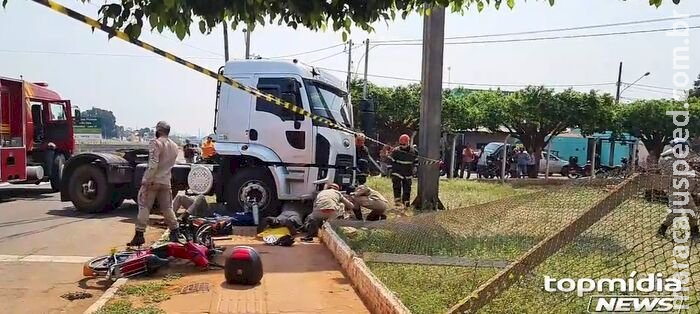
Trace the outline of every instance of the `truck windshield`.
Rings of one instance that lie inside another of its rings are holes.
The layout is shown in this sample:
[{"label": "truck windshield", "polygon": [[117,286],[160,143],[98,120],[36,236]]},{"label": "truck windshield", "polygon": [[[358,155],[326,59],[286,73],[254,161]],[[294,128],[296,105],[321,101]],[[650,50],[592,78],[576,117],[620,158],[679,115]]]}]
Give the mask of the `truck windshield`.
[{"label": "truck windshield", "polygon": [[330,120],[345,127],[351,127],[351,123],[348,115],[347,94],[340,90],[324,83],[312,80],[304,80],[305,85],[307,92],[312,113]]}]

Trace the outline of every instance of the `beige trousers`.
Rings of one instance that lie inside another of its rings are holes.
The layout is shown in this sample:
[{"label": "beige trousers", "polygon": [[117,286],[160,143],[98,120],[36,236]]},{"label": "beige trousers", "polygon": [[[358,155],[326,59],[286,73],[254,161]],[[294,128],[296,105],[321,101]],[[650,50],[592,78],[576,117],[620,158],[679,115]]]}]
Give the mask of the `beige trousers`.
[{"label": "beige trousers", "polygon": [[136,224],[136,231],[145,231],[148,224],[150,213],[150,209],[153,207],[155,200],[158,200],[159,209],[164,218],[167,225],[170,230],[178,229],[178,223],[172,207],[172,193],[170,185],[160,184],[154,184],[148,187],[144,185],[142,185],[139,191],[137,201],[139,208]]}]

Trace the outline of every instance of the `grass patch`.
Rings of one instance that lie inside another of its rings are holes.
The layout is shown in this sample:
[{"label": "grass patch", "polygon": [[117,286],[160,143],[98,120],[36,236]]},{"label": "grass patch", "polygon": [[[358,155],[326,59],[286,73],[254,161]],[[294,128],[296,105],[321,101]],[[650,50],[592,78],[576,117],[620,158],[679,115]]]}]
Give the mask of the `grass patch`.
[{"label": "grass patch", "polygon": [[414,314],[443,313],[458,300],[465,297],[481,283],[497,273],[497,269],[438,266],[408,265],[401,264],[367,263],[371,270],[388,288],[392,290]]},{"label": "grass patch", "polygon": [[162,292],[167,285],[164,281],[154,281],[152,282],[148,282],[135,284],[131,284],[125,285],[119,288],[117,294],[121,296],[132,296],[130,295],[139,296],[144,296],[158,292]]},{"label": "grass patch", "polygon": [[[465,207],[488,202],[500,199],[504,197],[528,193],[535,191],[534,189],[514,188],[508,184],[504,185],[496,183],[484,183],[471,180],[457,179],[451,179],[449,180],[440,180],[439,189],[440,198],[444,206],[448,209],[453,209]],[[369,177],[366,185],[376,190],[384,195],[388,200],[393,201],[393,194],[392,183],[389,178],[375,177]],[[411,199],[415,199],[417,188],[417,180],[413,180]]]},{"label": "grass patch", "polygon": [[120,300],[116,300],[109,302],[94,314],[165,314],[166,312],[156,307],[151,305],[143,307],[134,307],[131,302],[127,300],[122,299]]},{"label": "grass patch", "polygon": [[[340,236],[357,252],[375,252],[463,257],[477,259],[515,260],[540,241],[575,219],[610,193],[605,188],[588,185],[554,187],[539,191],[514,189],[509,186],[455,180],[441,182],[441,201],[450,204],[482,205],[469,207],[453,206],[451,210],[436,212],[366,224],[355,232],[346,236],[341,228],[336,228]],[[481,309],[478,313],[585,313],[591,293],[579,297],[574,293],[551,293],[543,290],[544,276],[559,278],[628,278],[632,271],[642,274],[661,272],[667,277],[676,272],[673,268],[673,243],[670,232],[666,239],[656,238],[656,228],[666,213],[666,204],[647,202],[641,197],[628,195],[628,199],[525,276]],[[443,313],[497,273],[496,269],[376,263],[368,263],[369,267],[386,286],[397,294],[404,304],[414,313]],[[690,288],[689,313],[700,313],[697,293],[700,289],[700,255],[691,253],[689,258],[681,261],[690,265],[689,283],[683,286]],[[384,193],[390,193],[390,183],[374,180],[369,183]],[[456,186],[464,186],[468,196],[459,195]],[[697,240],[691,246],[690,252],[698,252],[700,245]]]},{"label": "grass patch", "polygon": [[117,295],[122,297],[129,298],[129,297],[138,298],[141,302],[146,304],[159,303],[164,301],[170,299],[170,295],[166,290],[171,281],[181,278],[183,274],[171,274],[173,275],[168,275],[163,279],[159,281],[151,281],[140,283],[124,285],[117,291]]}]

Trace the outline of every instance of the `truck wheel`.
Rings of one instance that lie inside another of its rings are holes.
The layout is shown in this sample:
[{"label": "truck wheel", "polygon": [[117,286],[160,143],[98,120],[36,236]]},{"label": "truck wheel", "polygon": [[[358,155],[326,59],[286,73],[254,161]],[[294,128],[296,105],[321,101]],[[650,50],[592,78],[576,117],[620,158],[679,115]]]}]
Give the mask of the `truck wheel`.
[{"label": "truck wheel", "polygon": [[227,209],[231,211],[239,212],[244,210],[248,197],[252,197],[258,202],[258,206],[260,213],[260,217],[277,216],[279,212],[279,208],[281,204],[277,197],[276,188],[273,180],[267,175],[265,169],[257,168],[244,168],[237,171],[232,178],[228,181],[225,192],[227,201]]},{"label": "truck wheel", "polygon": [[54,159],[53,163],[52,172],[50,175],[50,183],[52,192],[56,192],[60,191],[60,185],[63,173],[64,166],[66,161],[64,155],[58,154]]},{"label": "truck wheel", "polygon": [[98,213],[114,209],[114,205],[118,203],[114,195],[114,189],[107,181],[106,175],[101,169],[94,165],[90,164],[87,164],[77,167],[70,177],[68,191],[71,200],[77,210],[82,212],[93,213]]}]

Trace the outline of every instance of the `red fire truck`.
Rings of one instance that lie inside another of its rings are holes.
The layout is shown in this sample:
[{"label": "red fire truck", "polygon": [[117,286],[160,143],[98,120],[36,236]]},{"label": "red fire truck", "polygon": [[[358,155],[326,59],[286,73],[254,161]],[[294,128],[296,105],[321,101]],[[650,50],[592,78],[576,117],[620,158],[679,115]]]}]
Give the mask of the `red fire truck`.
[{"label": "red fire truck", "polygon": [[47,88],[47,83],[32,83],[21,80],[0,77],[0,184],[37,183],[49,181],[53,190],[58,192],[64,163],[73,154],[75,143],[73,129],[73,118],[79,119],[79,110],[71,106],[70,101],[62,99],[57,93]]}]

